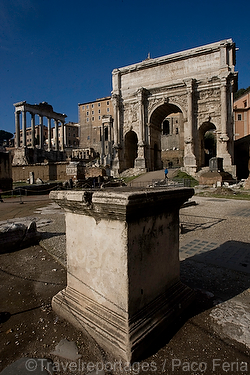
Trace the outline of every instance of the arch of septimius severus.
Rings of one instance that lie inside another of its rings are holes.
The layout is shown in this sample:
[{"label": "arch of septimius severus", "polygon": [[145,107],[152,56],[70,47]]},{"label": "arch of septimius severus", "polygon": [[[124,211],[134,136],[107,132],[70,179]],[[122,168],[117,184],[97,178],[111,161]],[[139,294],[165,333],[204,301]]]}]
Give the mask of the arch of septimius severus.
[{"label": "arch of septimius severus", "polygon": [[153,170],[162,167],[161,158],[161,127],[165,118],[173,113],[180,113],[184,135],[184,153],[183,162],[185,170],[192,175],[204,166],[204,135],[207,131],[212,129],[216,137],[216,156],[222,158],[224,170],[233,174],[233,93],[237,88],[237,82],[238,76],[234,69],[235,65],[235,46],[232,39],[228,39],[196,48],[153,59],[149,58],[140,63],[113,70],[112,75],[112,82],[113,86],[112,97],[114,109],[114,140],[115,158],[113,162],[113,168],[114,174],[132,167],[144,170]]}]

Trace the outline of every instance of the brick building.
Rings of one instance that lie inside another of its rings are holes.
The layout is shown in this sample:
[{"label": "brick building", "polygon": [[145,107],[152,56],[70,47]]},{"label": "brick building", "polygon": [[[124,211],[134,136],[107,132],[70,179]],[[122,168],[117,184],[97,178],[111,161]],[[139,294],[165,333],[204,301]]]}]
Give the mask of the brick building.
[{"label": "brick building", "polygon": [[[64,125],[64,133],[65,147],[71,147],[75,148],[79,146],[79,137],[80,129],[78,123],[69,122]],[[58,137],[59,149],[62,149],[62,144],[63,140],[62,129],[60,125],[58,127]],[[54,145],[55,141],[55,128],[52,128],[52,145]]]},{"label": "brick building", "polygon": [[[64,125],[64,133],[65,147],[79,147],[79,126],[77,123],[69,122]],[[29,126],[26,130],[26,137],[27,147],[31,147],[32,137],[32,130]],[[43,124],[43,143],[46,148],[48,141],[48,127]],[[39,141],[40,131],[40,125],[35,125],[35,140],[37,146],[41,142]],[[58,129],[58,137],[59,149],[62,150],[62,137],[63,139],[61,127],[59,124]],[[51,137],[52,149],[55,148],[55,126],[51,130]],[[23,147],[23,129],[20,129],[20,146]],[[16,133],[14,136],[15,142],[16,147]]]},{"label": "brick building", "polygon": [[100,160],[102,164],[109,165],[112,159],[113,131],[113,107],[110,96],[102,98],[94,100],[96,101],[90,102],[82,103],[78,105],[79,116],[80,136],[80,148],[85,149],[89,148],[93,148],[100,156]]},{"label": "brick building", "polygon": [[234,102],[234,124],[235,128],[234,135],[234,139],[237,140],[250,134],[250,90],[246,92],[236,100]]},{"label": "brick building", "polygon": [[[29,147],[31,146],[32,138],[32,131],[31,127],[27,127],[29,128],[26,128],[26,137],[27,147]],[[35,128],[35,141],[36,145],[38,145],[40,141],[39,142],[40,132],[40,125],[36,125]],[[47,126],[43,125],[43,143],[45,142],[48,137],[48,130]],[[23,144],[23,129],[20,129],[20,145],[22,148]],[[17,147],[16,138],[16,132],[14,135],[15,145],[15,147]]]}]

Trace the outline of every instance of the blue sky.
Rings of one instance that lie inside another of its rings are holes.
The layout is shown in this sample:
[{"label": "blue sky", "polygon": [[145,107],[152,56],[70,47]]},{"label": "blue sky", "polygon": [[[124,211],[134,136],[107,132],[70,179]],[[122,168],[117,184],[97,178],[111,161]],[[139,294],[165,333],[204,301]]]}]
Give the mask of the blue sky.
[{"label": "blue sky", "polygon": [[113,69],[145,60],[149,52],[153,58],[225,39],[232,38],[238,47],[236,68],[239,73],[239,88],[250,86],[250,29],[249,25],[250,1],[243,0],[239,3],[231,0],[189,1],[156,0],[152,1],[130,0],[88,1],[80,0],[0,0],[0,128],[14,133],[14,103],[24,100],[31,104],[47,101],[58,112],[67,114],[67,121],[78,122],[78,104],[110,95],[111,89],[111,73]]}]

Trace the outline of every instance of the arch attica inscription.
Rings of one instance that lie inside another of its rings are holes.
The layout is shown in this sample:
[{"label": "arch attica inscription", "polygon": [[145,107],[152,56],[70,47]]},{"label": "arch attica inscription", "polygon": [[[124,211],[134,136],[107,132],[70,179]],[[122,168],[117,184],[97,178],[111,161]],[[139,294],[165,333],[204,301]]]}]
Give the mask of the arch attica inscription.
[{"label": "arch attica inscription", "polygon": [[[180,114],[180,128],[182,132],[183,165],[188,172],[193,174],[204,166],[204,132],[211,129],[215,137],[216,143],[216,156],[222,158],[224,169],[231,173],[233,168],[233,93],[237,88],[238,75],[235,71],[235,43],[230,39],[153,59],[149,58],[140,63],[116,69],[112,73],[112,80],[113,84],[112,99],[114,107],[114,137],[115,159],[113,165],[114,174],[122,171],[132,164],[131,154],[128,149],[127,134],[131,131],[135,133],[134,139],[137,139],[137,145],[132,145],[137,151],[133,163],[133,167],[143,170],[151,170],[162,167],[161,156],[161,138],[163,121],[171,114]],[[125,159],[129,156],[129,161]]]}]

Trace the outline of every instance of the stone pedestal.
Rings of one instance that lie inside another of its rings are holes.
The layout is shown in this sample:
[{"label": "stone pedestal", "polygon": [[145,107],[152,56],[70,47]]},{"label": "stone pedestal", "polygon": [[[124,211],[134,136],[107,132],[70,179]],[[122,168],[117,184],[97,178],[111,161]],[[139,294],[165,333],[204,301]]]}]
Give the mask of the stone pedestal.
[{"label": "stone pedestal", "polygon": [[213,172],[218,172],[223,171],[223,158],[213,157],[209,160],[209,170]]},{"label": "stone pedestal", "polygon": [[80,329],[87,330],[103,348],[113,356],[127,362],[139,359],[163,329],[168,328],[189,303],[193,295],[192,291],[180,282],[179,246],[179,207],[193,195],[193,189],[187,188],[143,190],[128,188],[116,188],[108,190],[90,191],[52,191],[49,196],[66,210],[67,280],[67,287],[54,297],[52,303],[54,311]]},{"label": "stone pedestal", "polygon": [[85,177],[85,169],[84,165],[80,162],[70,162],[66,167],[66,173],[68,177],[75,181],[78,180],[84,179]]},{"label": "stone pedestal", "polygon": [[14,155],[12,163],[14,165],[27,165],[28,163],[27,152],[27,148],[25,147],[19,147],[14,150]]}]

